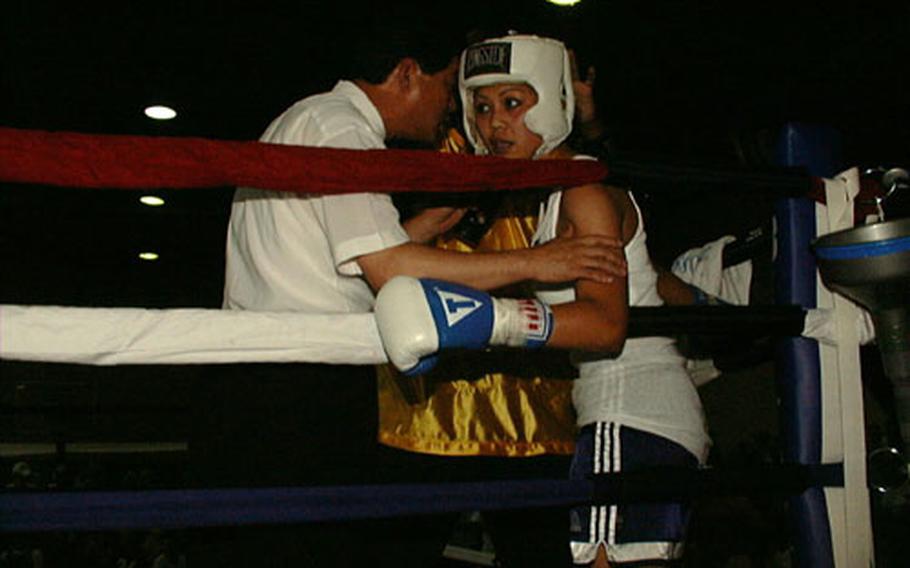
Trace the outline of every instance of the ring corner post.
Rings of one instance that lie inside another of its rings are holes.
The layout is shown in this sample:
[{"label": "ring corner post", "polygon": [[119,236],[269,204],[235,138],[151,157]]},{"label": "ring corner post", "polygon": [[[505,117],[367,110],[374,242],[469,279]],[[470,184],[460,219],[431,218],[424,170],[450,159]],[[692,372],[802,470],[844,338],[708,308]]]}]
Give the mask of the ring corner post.
[{"label": "ring corner post", "polygon": [[[845,431],[841,409],[841,396],[842,380],[836,370],[830,372],[837,380],[821,380],[829,371],[817,342],[806,338],[796,337],[781,340],[776,353],[776,366],[781,404],[781,422],[785,459],[797,464],[814,465],[841,461],[845,470],[844,489],[830,490],[815,486],[791,498],[795,534],[796,565],[808,567],[849,566],[851,561],[867,554],[871,559],[871,529],[867,525],[859,532],[870,536],[854,535],[846,529],[858,523],[868,524],[868,491],[865,485],[846,491],[854,477],[848,475],[848,460],[853,471],[865,464],[865,455],[847,455],[844,441]],[[796,304],[808,309],[819,307],[819,281],[810,243],[818,234],[816,204],[806,198],[786,198],[778,201],[775,207],[775,220],[777,227],[777,257],[775,261],[775,295],[778,304]],[[831,178],[842,168],[842,138],[836,130],[827,126],[789,122],[779,133],[775,159],[780,166],[805,168],[808,175]],[[865,520],[849,518],[848,510],[855,512],[865,508]],[[865,503],[856,502],[856,495],[866,495]]]}]

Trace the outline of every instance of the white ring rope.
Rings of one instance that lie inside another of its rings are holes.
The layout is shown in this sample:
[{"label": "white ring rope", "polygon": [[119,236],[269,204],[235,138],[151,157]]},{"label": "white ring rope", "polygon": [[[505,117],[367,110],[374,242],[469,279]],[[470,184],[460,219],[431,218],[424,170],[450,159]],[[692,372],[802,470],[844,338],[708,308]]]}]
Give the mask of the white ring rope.
[{"label": "white ring rope", "polygon": [[232,310],[192,309],[88,308],[43,306],[0,305],[0,355],[1,359],[98,365],[279,362],[299,362],[349,364],[379,364],[387,361],[372,314],[316,314],[292,312],[263,312]]}]

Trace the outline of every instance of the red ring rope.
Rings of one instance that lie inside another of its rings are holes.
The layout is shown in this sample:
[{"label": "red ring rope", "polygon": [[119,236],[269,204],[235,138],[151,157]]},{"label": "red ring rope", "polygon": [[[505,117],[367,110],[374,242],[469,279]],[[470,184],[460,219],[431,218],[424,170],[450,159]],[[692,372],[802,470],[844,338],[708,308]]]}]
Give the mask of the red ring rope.
[{"label": "red ring rope", "polygon": [[354,150],[281,145],[247,141],[222,141],[194,138],[105,135],[0,128],[0,181],[86,188],[118,188],[127,189],[244,186],[293,192],[322,193],[429,191],[467,191],[579,185],[598,181],[607,176],[607,169],[602,163],[586,160],[515,160],[502,158],[456,155],[424,150]]}]

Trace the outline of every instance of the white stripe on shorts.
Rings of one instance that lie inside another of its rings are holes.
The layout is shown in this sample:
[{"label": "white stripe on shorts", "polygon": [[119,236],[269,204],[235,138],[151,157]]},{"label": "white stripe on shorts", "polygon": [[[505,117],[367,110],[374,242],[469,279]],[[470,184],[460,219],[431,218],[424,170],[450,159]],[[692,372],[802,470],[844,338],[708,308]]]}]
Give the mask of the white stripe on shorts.
[{"label": "white stripe on shorts", "polygon": [[[593,473],[597,474],[603,471],[602,445],[601,424],[597,424],[595,429],[594,436],[593,469]],[[601,534],[600,525],[600,513],[602,506],[591,505],[589,525],[589,542],[595,543],[600,541],[599,534]]]},{"label": "white stripe on shorts", "polygon": [[[609,455],[611,461],[610,466],[610,472],[618,472],[621,468],[621,456],[620,425],[611,422],[609,425],[610,442]],[[616,544],[616,536],[618,517],[618,505],[614,504],[609,507],[609,532],[606,539],[607,544]]]}]

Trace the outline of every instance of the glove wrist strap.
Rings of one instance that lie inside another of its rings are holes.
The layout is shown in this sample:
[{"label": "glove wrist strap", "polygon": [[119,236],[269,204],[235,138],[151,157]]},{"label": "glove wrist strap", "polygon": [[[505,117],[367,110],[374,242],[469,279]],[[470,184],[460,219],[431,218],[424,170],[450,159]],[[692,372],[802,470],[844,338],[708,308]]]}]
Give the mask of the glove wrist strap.
[{"label": "glove wrist strap", "polygon": [[552,333],[553,327],[553,316],[552,311],[548,305],[533,299],[506,299],[494,298],[493,302],[494,314],[493,327],[490,339],[490,345],[502,345],[514,347],[537,348],[544,346]]}]

